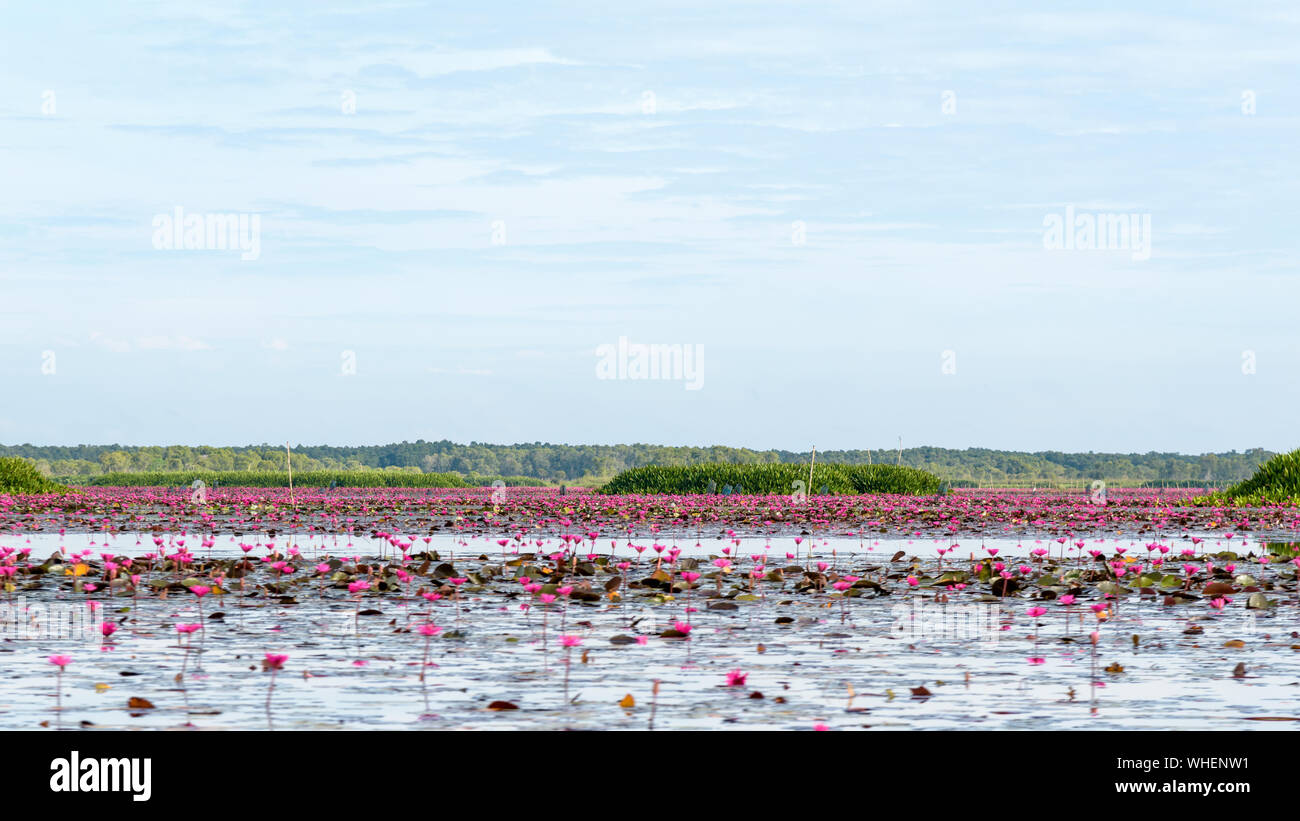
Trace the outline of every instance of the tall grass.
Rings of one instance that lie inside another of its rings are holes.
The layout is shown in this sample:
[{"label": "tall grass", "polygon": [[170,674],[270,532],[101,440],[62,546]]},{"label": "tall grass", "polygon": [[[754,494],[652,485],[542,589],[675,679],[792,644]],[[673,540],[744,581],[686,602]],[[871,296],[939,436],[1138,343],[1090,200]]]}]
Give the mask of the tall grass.
[{"label": "tall grass", "polygon": [[519,476],[480,475],[471,474],[465,477],[465,481],[472,487],[489,487],[496,481],[502,481],[507,487],[545,487],[551,485],[547,481],[533,477]]},{"label": "tall grass", "polygon": [[48,479],[41,474],[32,463],[24,459],[15,457],[0,458],[0,493],[17,494],[35,494],[65,492],[67,488]]},{"label": "tall grass", "polygon": [[1260,466],[1252,477],[1227,489],[1220,494],[1214,494],[1210,499],[1221,499],[1251,502],[1284,502],[1300,499],[1300,449],[1288,453],[1278,454]]},{"label": "tall grass", "polygon": [[[88,479],[86,484],[97,486],[141,486],[152,487],[189,486],[196,480],[202,480],[208,486],[249,487],[288,487],[288,472],[268,471],[168,471],[164,472],[112,473]],[[293,476],[294,487],[329,487],[332,482],[338,487],[379,488],[464,488],[472,486],[457,474],[445,473],[416,473],[372,470],[368,471],[319,471],[295,472]]]},{"label": "tall grass", "polygon": [[683,466],[650,466],[626,470],[616,476],[600,490],[609,494],[684,494],[722,492],[729,486],[736,492],[747,494],[791,494],[801,489],[810,495],[820,493],[823,486],[829,494],[889,493],[917,495],[938,493],[940,486],[939,477],[914,468],[891,465],[870,465],[818,464],[813,468],[811,485],[808,465],[784,463],[764,464],[707,464]]}]

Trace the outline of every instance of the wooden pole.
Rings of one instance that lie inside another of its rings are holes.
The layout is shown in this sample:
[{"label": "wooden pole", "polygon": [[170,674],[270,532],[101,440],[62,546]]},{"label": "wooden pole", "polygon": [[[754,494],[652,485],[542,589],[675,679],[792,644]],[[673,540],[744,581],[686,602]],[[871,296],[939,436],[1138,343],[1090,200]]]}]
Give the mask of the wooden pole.
[{"label": "wooden pole", "polygon": [[291,500],[291,505],[296,509],[296,503],[294,502],[294,498],[292,476],[292,468],[290,450],[290,446],[288,442],[286,442],[286,460],[288,472],[288,477]]}]

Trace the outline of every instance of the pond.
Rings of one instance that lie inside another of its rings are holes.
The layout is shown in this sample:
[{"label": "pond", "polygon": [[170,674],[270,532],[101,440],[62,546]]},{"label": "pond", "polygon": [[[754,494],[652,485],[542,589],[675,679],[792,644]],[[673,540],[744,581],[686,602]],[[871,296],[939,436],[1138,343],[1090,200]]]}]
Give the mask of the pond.
[{"label": "pond", "polygon": [[[1162,542],[1168,552],[1126,539],[1051,540],[963,540],[765,537],[655,543],[645,540],[569,544],[557,538],[434,537],[402,540],[316,535],[201,539],[143,534],[44,533],[0,539],[7,548],[32,551],[1,607],[0,728],[369,729],[973,729],[1283,729],[1300,720],[1300,643],[1291,548],[1213,537]],[[268,696],[267,652],[288,655]],[[1114,587],[1126,563],[1144,568],[1141,581]],[[70,656],[56,697],[55,654]],[[101,552],[133,563],[111,573]],[[204,597],[192,593],[196,580],[214,589]],[[202,624],[195,633],[179,634],[176,624]],[[418,628],[430,622],[441,631],[428,638]],[[117,625],[106,641],[105,620]]]}]

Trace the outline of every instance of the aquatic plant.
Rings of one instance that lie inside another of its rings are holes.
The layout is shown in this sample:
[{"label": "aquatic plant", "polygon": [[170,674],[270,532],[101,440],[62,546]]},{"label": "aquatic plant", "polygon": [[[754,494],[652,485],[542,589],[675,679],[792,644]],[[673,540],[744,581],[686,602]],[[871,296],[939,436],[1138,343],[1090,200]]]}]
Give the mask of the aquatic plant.
[{"label": "aquatic plant", "polygon": [[1260,466],[1252,477],[1231,487],[1219,494],[1214,494],[1207,498],[1214,501],[1226,500],[1236,502],[1271,503],[1288,502],[1300,499],[1300,448],[1291,452],[1276,455]]},{"label": "aquatic plant", "polygon": [[569,694],[569,684],[571,661],[571,653],[573,648],[579,646],[582,641],[581,637],[574,635],[561,635],[561,643],[565,650],[565,657],[564,661],[565,667],[564,684],[563,688],[565,705],[567,710],[570,703]]},{"label": "aquatic plant", "polygon": [[287,654],[280,654],[268,652],[264,655],[263,666],[263,670],[271,673],[270,681],[268,687],[266,702],[266,711],[269,727],[271,722],[271,706],[272,696],[275,684],[276,673],[283,669],[285,663],[289,657]]},{"label": "aquatic plant", "polygon": [[61,716],[62,677],[66,666],[72,662],[72,658],[66,655],[57,654],[49,657],[48,661],[57,667],[56,678],[56,713]]},{"label": "aquatic plant", "polygon": [[767,464],[728,464],[716,463],[679,466],[651,466],[629,469],[618,474],[598,492],[606,494],[705,494],[721,492],[725,495],[788,494],[801,491],[804,495],[883,494],[923,495],[937,493],[940,483],[939,477],[919,469],[893,465],[852,465],[829,463],[810,466],[789,463]]},{"label": "aquatic plant", "polygon": [[424,637],[424,652],[421,666],[420,681],[423,682],[425,678],[425,672],[429,664],[429,651],[432,638],[440,633],[442,628],[431,623],[426,623],[418,626],[417,632]]},{"label": "aquatic plant", "polygon": [[33,463],[19,457],[0,457],[0,494],[48,494],[68,492],[68,488],[48,479],[39,472]]}]

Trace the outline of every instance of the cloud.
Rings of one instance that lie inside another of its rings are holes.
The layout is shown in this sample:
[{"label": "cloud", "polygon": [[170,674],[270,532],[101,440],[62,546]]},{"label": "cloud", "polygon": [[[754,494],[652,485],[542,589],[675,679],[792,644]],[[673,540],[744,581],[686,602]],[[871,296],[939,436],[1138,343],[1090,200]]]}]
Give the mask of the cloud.
[{"label": "cloud", "polygon": [[163,335],[154,335],[139,337],[129,340],[113,337],[94,330],[90,335],[91,342],[101,348],[114,353],[128,353],[135,350],[144,351],[190,351],[211,350],[212,346],[202,340],[184,335],[171,336]]},{"label": "cloud", "polygon": [[201,340],[182,335],[173,337],[163,336],[154,336],[138,338],[134,342],[140,350],[176,350],[185,351],[212,350],[211,346]]},{"label": "cloud", "polygon": [[485,376],[492,375],[493,371],[485,369],[474,369],[461,367],[453,369],[449,369],[438,367],[432,367],[428,368],[428,373],[458,375]]},{"label": "cloud", "polygon": [[94,330],[90,335],[91,342],[106,350],[117,353],[124,353],[132,351],[132,347],[129,341],[113,338]]}]

